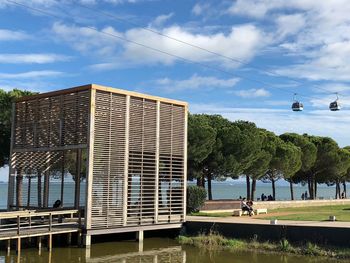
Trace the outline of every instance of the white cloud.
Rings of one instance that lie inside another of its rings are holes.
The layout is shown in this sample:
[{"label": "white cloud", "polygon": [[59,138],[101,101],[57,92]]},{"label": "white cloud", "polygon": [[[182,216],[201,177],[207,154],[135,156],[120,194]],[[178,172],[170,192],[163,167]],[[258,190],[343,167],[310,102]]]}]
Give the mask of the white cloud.
[{"label": "white cloud", "polygon": [[287,36],[296,34],[297,33],[304,27],[305,23],[305,18],[303,14],[297,13],[298,14],[286,15],[282,15],[277,17],[276,22],[278,28],[278,32],[277,32],[280,38],[283,38]]},{"label": "white cloud", "polygon": [[158,27],[163,26],[165,22],[169,20],[169,19],[173,17],[174,13],[170,13],[165,15],[160,15],[155,18],[150,25],[152,27]]},{"label": "white cloud", "polygon": [[297,58],[296,63],[278,69],[278,73],[295,78],[304,78],[310,80],[327,80],[350,81],[349,51],[350,44],[350,6],[348,0],[333,0],[325,1],[303,0],[236,0],[231,5],[229,9],[229,14],[236,15],[249,16],[260,21],[258,22],[267,20],[275,24],[275,33],[269,28],[270,32],[274,35],[275,44],[279,46],[284,54],[293,55]]},{"label": "white cloud", "polygon": [[[15,2],[33,7],[49,7],[62,4],[58,1],[54,0],[29,0],[31,1],[25,0],[16,0]],[[154,1],[152,0],[98,0],[100,1],[94,0],[79,0],[77,1],[83,4],[94,5],[95,5],[102,2],[112,4],[116,4],[135,3],[147,1]],[[10,6],[14,6],[18,6],[5,0],[0,0],[0,8],[2,8]],[[65,2],[69,2],[71,1],[67,1]]]},{"label": "white cloud", "polygon": [[203,12],[206,12],[210,7],[209,3],[197,3],[193,6],[192,11],[192,13],[198,16],[203,14]]},{"label": "white cloud", "polygon": [[215,77],[211,77],[194,75],[188,79],[178,80],[173,80],[168,78],[164,78],[156,80],[155,83],[158,87],[169,92],[175,92],[183,90],[193,90],[197,89],[206,90],[215,90],[221,88],[232,88],[237,84],[239,80],[238,78],[224,79],[220,79]]},{"label": "white cloud", "polygon": [[190,104],[190,109],[191,113],[197,113],[220,114],[231,120],[247,120],[256,123],[258,127],[264,128],[273,131],[277,134],[281,134],[287,132],[293,132],[301,134],[306,133],[313,135],[326,136],[330,137],[336,140],[342,147],[350,144],[350,136],[348,129],[350,126],[350,110],[345,110],[337,112],[330,112],[326,106],[324,110],[297,112],[292,112],[291,109],[281,109],[257,108],[239,108],[223,107],[217,104]]},{"label": "white cloud", "polygon": [[[60,23],[55,23],[52,29],[57,38],[62,41],[66,42],[76,49],[89,54],[93,53],[101,58],[101,63],[113,63],[116,59],[120,65],[120,60],[126,61],[129,64],[155,64],[159,63],[169,65],[179,60],[178,58],[150,50],[144,47],[105,35],[85,27],[70,26]],[[256,26],[249,24],[233,26],[227,34],[220,33],[206,34],[193,33],[179,26],[172,26],[161,29],[161,33],[221,54],[226,56],[238,58],[245,61],[252,59],[256,53],[265,43],[265,39],[263,33]],[[122,33],[109,26],[102,29],[101,31],[128,39],[132,41],[182,57],[198,62],[218,62],[226,66],[236,67],[239,65],[231,63],[224,59],[213,54],[203,51],[197,49],[139,28],[134,28]]]},{"label": "white cloud", "polygon": [[41,71],[32,71],[20,73],[0,73],[0,80],[3,79],[23,79],[34,78],[51,77],[55,77],[63,74],[63,72],[57,71],[43,70]]},{"label": "white cloud", "polygon": [[265,97],[269,97],[271,95],[270,92],[263,88],[259,88],[261,89],[253,89],[239,90],[234,92],[234,94],[243,98],[252,98]]},{"label": "white cloud", "polygon": [[4,29],[0,29],[0,41],[14,41],[23,40],[29,38],[29,37],[26,33],[19,31],[15,31]]},{"label": "white cloud", "polygon": [[[85,54],[90,54],[93,52],[99,56],[109,56],[114,53],[116,49],[120,43],[120,41],[114,37],[100,33],[87,27],[69,26],[62,23],[57,22],[53,24],[52,30],[59,39],[59,41],[67,42],[70,45],[75,49]],[[117,36],[122,34],[118,32],[111,27],[105,27],[100,31],[107,34],[111,34]]]},{"label": "white cloud", "polygon": [[67,61],[71,58],[70,57],[61,55],[53,54],[1,54],[0,52],[0,63],[13,64],[25,64],[23,63],[30,64],[42,64],[58,62]]}]

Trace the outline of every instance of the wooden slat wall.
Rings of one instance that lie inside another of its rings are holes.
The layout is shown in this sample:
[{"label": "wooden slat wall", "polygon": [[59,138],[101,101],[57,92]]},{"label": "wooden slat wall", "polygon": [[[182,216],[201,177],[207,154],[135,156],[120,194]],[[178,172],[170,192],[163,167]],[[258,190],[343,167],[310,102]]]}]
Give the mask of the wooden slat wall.
[{"label": "wooden slat wall", "polygon": [[144,224],[150,224],[154,222],[155,212],[154,214],[155,191],[156,183],[155,179],[156,167],[156,129],[157,125],[156,121],[157,117],[156,101],[148,100],[141,98],[131,97],[130,102],[129,142],[129,154],[128,177],[128,198],[127,225]]},{"label": "wooden slat wall", "polygon": [[109,227],[122,226],[123,222],[123,190],[125,147],[126,103],[126,96],[107,92],[97,91],[95,101],[95,121],[94,125],[95,135],[94,140],[92,192],[91,225],[92,228],[104,228]]},{"label": "wooden slat wall", "polygon": [[14,144],[14,150],[19,149],[23,150],[44,147],[54,147],[72,145],[87,144],[87,131],[89,99],[90,90],[78,92],[26,101],[16,103],[15,125]]},{"label": "wooden slat wall", "polygon": [[[184,173],[185,107],[167,103],[159,102],[146,98],[123,95],[96,89],[94,129],[92,196],[91,229],[109,228],[126,226],[147,225],[158,223],[174,223],[183,221],[184,207]],[[159,176],[155,173],[159,170]]]},{"label": "wooden slat wall", "polygon": [[[11,166],[11,176],[21,183],[22,179],[22,205],[27,205],[34,206],[38,205],[38,199],[35,193],[38,180],[37,178],[38,174],[42,174],[42,183],[47,176],[49,181],[61,179],[64,168],[62,160],[63,156],[63,151],[69,152],[69,149],[83,148],[87,143],[87,135],[90,95],[91,90],[85,90],[48,97],[44,97],[16,102],[15,105],[13,130],[14,130],[12,145]],[[16,202],[14,197],[16,193],[16,187],[12,183],[9,187],[9,197],[9,207],[14,206]],[[47,193],[54,198],[60,199],[53,194],[53,187],[52,191]],[[29,182],[33,183],[33,186],[29,187]],[[75,171],[73,167],[70,171]]]},{"label": "wooden slat wall", "polygon": [[174,222],[183,221],[184,207],[184,188],[185,184],[184,179],[184,149],[185,127],[185,116],[186,112],[184,107],[165,103],[160,103],[160,123],[159,162],[159,209],[158,222]]}]

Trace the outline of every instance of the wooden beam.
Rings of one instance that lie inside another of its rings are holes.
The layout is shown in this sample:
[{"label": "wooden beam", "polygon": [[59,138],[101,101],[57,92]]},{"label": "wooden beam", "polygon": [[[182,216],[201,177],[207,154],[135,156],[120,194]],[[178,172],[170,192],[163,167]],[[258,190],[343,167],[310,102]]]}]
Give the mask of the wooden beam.
[{"label": "wooden beam", "polygon": [[187,102],[180,101],[166,98],[150,95],[122,89],[115,88],[97,85],[95,84],[91,84],[91,88],[94,89],[112,93],[121,94],[134,97],[148,99],[148,100],[159,101],[171,104],[180,105],[184,106],[188,105]]},{"label": "wooden beam", "polygon": [[15,148],[14,147],[13,152],[39,152],[44,151],[42,152],[53,151],[61,151],[66,150],[64,151],[70,150],[83,149],[87,148],[87,144],[79,144],[77,145],[70,145],[55,147],[40,147],[22,148]]},{"label": "wooden beam", "polygon": [[16,100],[16,102],[20,102],[37,99],[44,98],[48,98],[50,97],[62,95],[72,93],[86,90],[91,89],[91,84],[89,84],[87,85],[79,86],[71,88],[53,91],[34,95],[26,96],[21,97]]},{"label": "wooden beam", "polygon": [[152,230],[173,229],[181,228],[182,227],[182,223],[167,223],[165,224],[157,224],[138,226],[122,227],[118,227],[106,229],[93,229],[87,230],[87,234],[94,235],[111,234],[116,233],[120,233],[135,232],[141,230],[145,231]]}]

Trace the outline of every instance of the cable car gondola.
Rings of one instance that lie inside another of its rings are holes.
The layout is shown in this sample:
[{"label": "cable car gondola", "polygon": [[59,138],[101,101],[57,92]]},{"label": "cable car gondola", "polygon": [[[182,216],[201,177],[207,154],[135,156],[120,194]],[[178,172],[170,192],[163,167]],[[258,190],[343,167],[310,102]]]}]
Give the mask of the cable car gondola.
[{"label": "cable car gondola", "polygon": [[329,108],[331,111],[339,111],[341,109],[340,105],[338,101],[339,97],[338,99],[338,93],[336,93],[337,99],[333,102],[330,103]]},{"label": "cable car gondola", "polygon": [[294,101],[292,105],[292,110],[295,111],[303,111],[303,104],[296,99],[297,93],[295,93],[293,99]]}]

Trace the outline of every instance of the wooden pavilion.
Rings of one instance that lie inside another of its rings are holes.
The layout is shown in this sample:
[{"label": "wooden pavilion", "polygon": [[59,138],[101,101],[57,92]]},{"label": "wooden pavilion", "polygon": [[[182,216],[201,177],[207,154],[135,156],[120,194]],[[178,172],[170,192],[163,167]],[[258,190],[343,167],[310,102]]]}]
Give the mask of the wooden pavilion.
[{"label": "wooden pavilion", "polygon": [[52,209],[55,205],[62,209],[79,209],[84,213],[83,228],[86,246],[91,244],[91,235],[136,231],[142,235],[144,230],[180,227],[185,220],[186,195],[187,103],[138,93],[91,84],[67,89],[20,98],[13,104],[13,113],[8,198],[8,210],[35,209],[33,210]]}]

